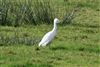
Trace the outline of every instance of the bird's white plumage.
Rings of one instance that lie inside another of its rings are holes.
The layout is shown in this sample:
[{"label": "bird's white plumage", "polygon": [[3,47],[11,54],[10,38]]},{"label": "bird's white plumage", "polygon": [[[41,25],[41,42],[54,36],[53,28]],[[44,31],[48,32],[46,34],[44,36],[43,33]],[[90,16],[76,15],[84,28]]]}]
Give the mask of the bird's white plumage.
[{"label": "bird's white plumage", "polygon": [[50,41],[51,43],[51,41],[54,37],[56,35],[57,25],[55,24],[59,23],[59,21],[56,17],[54,20],[54,26],[52,30],[44,35],[42,39],[39,44],[39,46],[43,46],[41,47],[46,46]]}]

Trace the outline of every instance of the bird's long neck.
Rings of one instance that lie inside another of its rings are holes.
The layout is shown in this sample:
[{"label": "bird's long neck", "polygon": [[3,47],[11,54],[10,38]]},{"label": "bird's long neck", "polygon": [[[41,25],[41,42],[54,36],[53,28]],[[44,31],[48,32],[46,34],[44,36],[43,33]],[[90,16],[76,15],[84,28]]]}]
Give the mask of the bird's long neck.
[{"label": "bird's long neck", "polygon": [[57,29],[57,25],[54,21],[54,26],[52,31],[56,31]]}]

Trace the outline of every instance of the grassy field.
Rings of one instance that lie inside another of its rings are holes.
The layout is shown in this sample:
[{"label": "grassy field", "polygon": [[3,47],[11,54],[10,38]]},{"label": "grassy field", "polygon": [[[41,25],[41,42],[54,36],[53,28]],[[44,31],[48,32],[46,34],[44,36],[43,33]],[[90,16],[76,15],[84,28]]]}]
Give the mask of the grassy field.
[{"label": "grassy field", "polygon": [[[30,27],[20,27],[16,28],[12,27],[0,27],[0,45],[0,66],[3,67],[63,67],[61,66],[66,67],[98,67],[100,64],[100,59],[99,61],[100,55],[99,57],[100,51],[100,32],[98,26],[97,28],[93,27],[94,28],[90,27],[78,26],[73,25],[63,26],[63,27],[59,25],[58,29],[58,33],[56,37],[52,43],[51,44],[51,48],[48,48],[48,46],[44,48],[40,48],[40,50],[37,50],[37,46],[38,46],[37,42],[42,38],[43,34],[50,30],[52,27],[53,26],[44,25],[40,25],[42,26]],[[25,40],[25,41],[21,43],[15,39],[17,38],[21,39],[21,38]],[[34,37],[37,41],[35,45],[32,44],[35,44],[31,42],[34,42]],[[14,39],[14,42],[11,41]],[[13,39],[9,38],[12,37]],[[16,38],[13,38],[14,37]],[[27,39],[28,38],[30,39]]]},{"label": "grassy field", "polygon": [[[46,47],[41,48],[37,49],[38,47],[38,43],[41,39],[44,34],[52,29],[53,25],[43,24],[35,26],[33,25],[24,25],[19,27],[7,26],[0,26],[0,67],[99,67],[100,65],[100,19],[100,13],[99,0],[78,0],[69,0],[66,3],[61,0],[57,1],[55,0],[55,2],[54,3],[58,1],[57,5],[58,4],[60,6],[64,5],[72,7],[74,7],[77,3],[79,7],[80,7],[75,14],[75,16],[71,21],[72,23],[67,25],[63,25],[59,23],[58,26],[57,35],[50,45],[51,45],[50,49],[48,46]],[[62,18],[58,16],[57,17],[62,21]],[[61,2],[62,4],[60,4]]]}]

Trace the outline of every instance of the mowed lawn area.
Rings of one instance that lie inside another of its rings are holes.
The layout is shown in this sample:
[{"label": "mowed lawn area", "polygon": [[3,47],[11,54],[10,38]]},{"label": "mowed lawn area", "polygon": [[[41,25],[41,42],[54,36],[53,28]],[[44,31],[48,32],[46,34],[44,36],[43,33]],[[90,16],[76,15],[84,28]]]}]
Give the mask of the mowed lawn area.
[{"label": "mowed lawn area", "polygon": [[[90,2],[90,0],[88,0],[89,2],[85,3],[82,3],[80,0],[80,5],[78,6],[82,6],[77,11],[77,12],[72,20],[70,24],[63,25],[59,23],[58,25],[57,34],[53,41],[50,44],[50,48],[49,46],[43,47],[38,47],[38,44],[39,42],[42,38],[45,33],[51,30],[52,30],[53,26],[52,24],[48,25],[49,24],[41,24],[36,26],[34,25],[25,25],[17,27],[9,26],[0,26],[0,67],[100,67],[100,7],[97,6],[99,0],[97,0],[98,2],[93,2],[93,4],[89,3]],[[69,3],[67,3],[68,6],[70,2],[74,7],[74,2],[76,3],[77,0],[70,0]],[[62,4],[62,1],[60,0],[58,1],[61,1]],[[60,20],[62,21],[61,17]],[[60,5],[60,2],[59,3]],[[53,21],[52,22],[53,24]]]}]

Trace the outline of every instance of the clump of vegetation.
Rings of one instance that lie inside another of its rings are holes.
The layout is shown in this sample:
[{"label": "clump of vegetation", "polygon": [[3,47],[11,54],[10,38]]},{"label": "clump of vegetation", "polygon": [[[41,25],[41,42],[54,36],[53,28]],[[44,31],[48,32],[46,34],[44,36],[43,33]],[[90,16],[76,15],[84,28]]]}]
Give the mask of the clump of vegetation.
[{"label": "clump of vegetation", "polygon": [[10,0],[1,0],[0,3],[0,23],[1,21],[0,25],[6,25],[17,26],[25,24],[32,24],[36,25],[40,23],[37,22],[43,22],[50,23],[53,18],[52,11],[52,9],[50,5],[48,0],[46,2],[45,0],[41,1],[38,0],[34,2],[31,0],[24,0],[26,1],[22,0],[24,1],[17,0],[19,1],[15,0],[16,1]]},{"label": "clump of vegetation", "polygon": [[5,37],[1,36],[0,39],[0,46],[5,46],[10,45],[19,44],[30,45],[28,46],[33,45],[34,45],[38,43],[39,41],[40,40],[34,37],[30,38],[31,37]]},{"label": "clump of vegetation", "polygon": [[[69,16],[63,17],[62,13],[60,15],[60,12],[65,12],[64,14],[66,14],[63,16],[71,14],[67,12],[66,11],[63,7],[63,10],[61,10],[61,8],[54,5],[53,6],[53,1],[45,0],[35,0],[37,1],[31,0],[21,0],[23,1],[17,0],[12,1],[14,0],[0,0],[0,25],[1,25],[16,26],[14,27],[19,26],[26,24],[30,24],[37,25],[42,23],[53,24],[51,23],[55,17],[62,18],[63,18],[64,21],[63,21],[65,24],[66,20],[68,20],[71,18],[67,18],[67,19],[65,18]],[[67,6],[62,6],[65,7]],[[70,17],[72,17],[71,15]],[[68,12],[68,9],[67,10]]]},{"label": "clump of vegetation", "polygon": [[49,0],[45,0],[47,1],[43,0],[44,1],[41,0],[42,1],[38,0],[34,2],[34,15],[35,21],[40,23],[41,21],[43,23],[44,22],[48,23],[49,25],[52,20],[53,20],[54,16],[53,13],[54,15],[53,11],[54,12],[49,2]]}]

